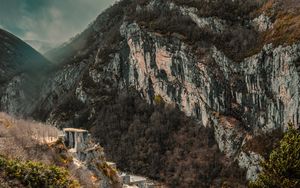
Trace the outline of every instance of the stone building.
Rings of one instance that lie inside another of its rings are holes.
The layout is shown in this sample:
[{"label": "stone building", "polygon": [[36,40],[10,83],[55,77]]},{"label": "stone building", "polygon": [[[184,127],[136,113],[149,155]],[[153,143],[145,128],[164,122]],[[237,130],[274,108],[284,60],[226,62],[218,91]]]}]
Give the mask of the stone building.
[{"label": "stone building", "polygon": [[118,175],[117,170],[114,168],[115,164],[106,162],[105,155],[102,147],[92,141],[91,136],[87,130],[71,128],[63,128],[64,138],[64,142],[66,146],[73,155],[73,157],[77,159],[80,163],[85,165],[95,174],[98,179],[97,185],[102,188],[108,188],[113,186],[111,185],[116,185],[120,184]]},{"label": "stone building", "polygon": [[[140,188],[156,188],[161,187],[156,185],[144,177],[123,173],[118,172],[116,164],[113,162],[109,162],[105,160],[105,155],[103,149],[100,145],[96,144],[91,140],[91,136],[87,130],[71,128],[64,128],[63,131],[63,138],[65,145],[74,156],[77,159],[82,163],[86,164],[91,171],[99,178],[99,187],[108,188],[113,186],[111,185],[120,185],[118,187],[126,187],[131,188],[135,187]],[[113,174],[115,175],[106,176],[109,174]],[[108,170],[110,173],[107,174]]]},{"label": "stone building", "polygon": [[69,149],[73,149],[76,151],[74,152],[79,152],[87,148],[87,144],[88,144],[90,138],[89,138],[90,136],[87,130],[71,128],[66,128],[64,129],[63,130],[64,134],[65,138],[64,137],[65,144]]},{"label": "stone building", "polygon": [[139,176],[138,176],[124,173],[120,175],[122,179],[123,184],[126,185],[130,185],[127,187],[131,187],[146,188],[152,188],[151,184],[152,183],[148,182],[147,178]]}]

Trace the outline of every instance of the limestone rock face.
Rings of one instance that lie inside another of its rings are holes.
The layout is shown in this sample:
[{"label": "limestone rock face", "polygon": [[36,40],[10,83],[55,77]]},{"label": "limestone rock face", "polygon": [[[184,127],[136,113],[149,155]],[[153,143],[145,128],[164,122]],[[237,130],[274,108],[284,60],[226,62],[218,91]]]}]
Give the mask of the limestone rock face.
[{"label": "limestone rock face", "polygon": [[225,30],[227,26],[226,21],[223,20],[215,17],[199,17],[197,14],[198,11],[197,8],[184,7],[175,5],[174,3],[170,3],[169,6],[169,7],[171,10],[178,9],[181,13],[183,15],[189,16],[193,22],[195,22],[199,28],[205,29],[209,29],[212,32],[221,33]]},{"label": "limestone rock face", "polygon": [[[225,153],[227,157],[238,161],[241,167],[248,169],[247,174],[247,179],[255,179],[255,172],[259,169],[258,164],[259,156],[253,153],[247,154],[239,148],[244,144],[246,135],[250,134],[254,135],[261,132],[266,132],[279,128],[285,129],[290,120],[296,125],[300,124],[299,97],[300,45],[299,41],[288,45],[277,45],[267,44],[255,54],[241,60],[237,62],[214,44],[200,43],[196,47],[185,41],[181,35],[177,33],[166,34],[156,32],[143,26],[137,22],[123,17],[116,21],[116,33],[109,33],[103,28],[109,19],[114,20],[118,18],[109,18],[109,11],[106,11],[84,32],[68,44],[58,50],[68,52],[68,57],[62,59],[59,53],[55,59],[71,60],[63,63],[60,68],[52,73],[40,92],[41,97],[37,99],[38,103],[35,108],[35,112],[46,120],[58,126],[68,127],[75,126],[89,126],[97,116],[97,108],[98,102],[110,100],[111,95],[132,88],[144,99],[150,104],[154,104],[155,97],[161,97],[165,103],[178,107],[188,116],[197,120],[200,126],[209,126],[214,128],[216,140],[221,151]],[[199,17],[196,8],[181,6],[159,0],[153,0],[146,6],[146,10],[154,10],[159,7],[180,11],[179,13],[189,17],[200,29],[205,29],[214,34],[221,35],[226,33],[229,24],[225,20],[215,17]],[[272,28],[272,23],[266,15],[261,15],[255,19],[245,21],[247,27],[254,27],[261,32]],[[7,101],[16,96],[21,100],[24,94],[8,87],[4,93],[11,93],[0,100]],[[118,41],[108,40],[110,44],[102,44],[112,35],[115,34]],[[104,50],[112,45],[117,47],[113,50]],[[140,5],[136,7],[136,11],[143,11]],[[17,79],[10,84],[20,85]],[[89,123],[81,122],[83,116]],[[13,107],[6,108],[15,111]]]},{"label": "limestone rock face", "polygon": [[[45,87],[44,105],[51,111],[48,121],[63,125],[71,125],[72,121],[62,123],[57,117],[57,112],[50,108],[59,100],[63,100],[62,96],[66,96],[74,87],[73,95],[84,104],[92,104],[99,99],[96,95],[87,88],[84,75],[88,75],[94,83],[98,84],[108,79],[112,87],[122,90],[126,88],[135,88],[146,101],[153,104],[155,96],[160,96],[165,102],[179,107],[186,115],[197,119],[200,126],[213,126],[219,147],[230,158],[237,158],[242,161],[239,165],[248,169],[247,178],[252,179],[256,177],[254,172],[258,167],[253,157],[246,158],[244,153],[239,153],[246,134],[250,129],[254,133],[264,131],[269,131],[286,125],[290,121],[298,124],[300,120],[299,103],[299,78],[298,67],[300,55],[300,45],[296,44],[289,46],[281,46],[274,48],[271,44],[266,46],[257,54],[245,59],[240,63],[236,63],[215,47],[203,47],[199,55],[187,44],[175,37],[167,38],[152,32],[145,31],[136,23],[124,22],[119,30],[124,39],[118,52],[111,54],[111,60],[105,64],[99,65],[101,59],[96,54],[89,63],[89,67],[85,64],[80,65],[72,65],[57,73]],[[91,109],[89,116],[92,118],[97,113]],[[215,113],[222,115],[221,119],[216,118]]]},{"label": "limestone rock face", "polygon": [[[280,46],[274,49],[272,45],[268,45],[258,54],[245,60],[241,65],[240,70],[245,75],[244,80],[246,88],[246,92],[241,97],[241,101],[247,97],[252,108],[249,109],[248,117],[245,118],[246,121],[251,122],[252,125],[260,129],[267,131],[283,125],[287,126],[288,121],[292,121],[296,126],[299,122],[299,88],[298,84],[299,78],[298,68],[300,52],[300,44],[293,44],[295,45],[284,47]],[[251,121],[251,116],[255,117],[257,121]],[[243,104],[239,102],[238,104]]]},{"label": "limestone rock face", "polygon": [[[73,90],[77,83],[80,78],[82,71],[86,66],[80,62],[79,64],[66,66],[53,74],[50,77],[44,84],[41,90],[40,96],[37,100],[38,105],[36,106],[35,111],[39,111],[39,117],[37,118],[41,118],[48,117],[45,119],[53,124],[59,126],[60,122],[56,119],[55,121],[55,114],[52,114],[53,107],[62,102],[67,99],[66,98],[67,93],[73,92]],[[69,125],[71,124],[67,124],[63,127],[73,127]]]},{"label": "limestone rock face", "polygon": [[214,126],[215,124],[214,130],[215,128],[215,138],[219,145],[219,149],[223,152],[225,153],[228,158],[234,158],[238,156],[235,156],[239,153],[240,149],[245,138],[246,133],[242,126],[241,127],[241,122],[232,117],[231,117],[221,116],[223,117],[218,117],[213,121],[215,121]]},{"label": "limestone rock face", "polygon": [[[214,126],[216,139],[221,150],[229,157],[239,157],[241,167],[247,168],[247,178],[253,180],[257,177],[259,156],[253,153],[247,158],[244,153],[239,154],[246,131],[251,129],[254,133],[262,131],[268,132],[277,128],[284,128],[291,120],[295,125],[299,124],[299,75],[298,70],[300,54],[300,45],[296,44],[285,47],[281,46],[274,48],[270,45],[266,45],[261,52],[237,64],[228,58],[216,48],[207,49],[207,54],[199,57],[192,53],[185,44],[175,39],[169,43],[159,36],[140,30],[137,24],[122,25],[121,32],[127,39],[129,50],[128,69],[128,73],[123,82],[136,88],[151,103],[155,96],[160,96],[168,103],[176,105],[189,116],[196,117],[203,126]],[[226,115],[220,120],[215,120],[214,112]]]},{"label": "limestone rock face", "polygon": [[269,17],[264,14],[261,14],[261,15],[253,20],[252,23],[256,29],[260,32],[262,32],[267,31],[267,30],[272,28],[272,26],[273,28],[272,23]]},{"label": "limestone rock face", "polygon": [[251,181],[253,181],[257,179],[258,173],[262,170],[259,164],[260,164],[260,161],[264,159],[259,155],[253,152],[241,152],[238,158],[238,162],[240,167],[247,169],[246,172],[246,178]]},{"label": "limestone rock face", "polygon": [[[206,100],[209,94],[210,86],[209,82],[215,82],[210,79],[210,73],[205,69],[206,65],[204,63],[207,57],[203,57],[202,62],[198,62],[187,46],[179,40],[175,39],[171,42],[164,39],[151,33],[146,33],[141,30],[138,25],[133,23],[134,24],[124,25],[121,28],[121,33],[128,39],[127,42],[129,48],[128,61],[124,63],[122,62],[121,66],[127,66],[127,74],[122,78],[120,87],[134,86],[151,104],[155,96],[161,96],[165,102],[177,105],[188,115],[198,117],[201,122],[206,126],[208,123],[207,109],[212,105],[220,105],[214,101]],[[116,61],[115,61],[112,63],[121,63]],[[116,72],[116,74],[120,74],[120,72]],[[117,67],[121,65],[114,65]]]},{"label": "limestone rock face", "polygon": [[[19,89],[22,85],[22,82],[25,80],[21,77],[17,76],[18,77],[14,77],[7,85],[6,88],[3,89],[2,93],[1,104],[3,111],[6,111],[12,113],[18,113],[19,107],[22,106],[22,102],[25,103],[22,101],[26,101],[26,97],[24,93],[24,91]],[[26,107],[26,105],[23,106]]]},{"label": "limestone rock face", "polygon": [[[209,126],[212,112],[217,112],[238,118],[246,128],[250,128],[256,131],[263,130],[267,131],[286,125],[290,121],[299,124],[299,88],[297,84],[299,79],[299,75],[297,70],[300,53],[299,43],[291,46],[273,48],[272,45],[266,45],[260,53],[246,59],[242,62],[238,64],[229,59],[220,51],[214,47],[207,49],[206,54],[199,57],[192,53],[186,44],[178,40],[167,41],[163,38],[152,33],[145,32],[140,29],[136,23],[122,26],[121,32],[127,39],[129,50],[128,61],[124,62],[113,61],[115,67],[127,66],[128,70],[126,76],[122,78],[120,86],[128,85],[136,88],[151,103],[155,95],[159,95],[168,103],[173,103],[179,106],[187,115],[196,117],[205,126]],[[117,68],[115,74],[119,74]]]}]

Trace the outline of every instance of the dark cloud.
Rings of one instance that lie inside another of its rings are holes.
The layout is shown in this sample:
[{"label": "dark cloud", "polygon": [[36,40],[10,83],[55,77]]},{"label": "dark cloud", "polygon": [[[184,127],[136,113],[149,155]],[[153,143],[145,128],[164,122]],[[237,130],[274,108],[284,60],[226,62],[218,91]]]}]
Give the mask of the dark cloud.
[{"label": "dark cloud", "polygon": [[0,0],[0,27],[6,29],[25,40],[36,40],[45,41],[53,43],[60,43],[65,41],[80,32],[91,22],[95,19],[98,14],[99,14],[116,0]]}]

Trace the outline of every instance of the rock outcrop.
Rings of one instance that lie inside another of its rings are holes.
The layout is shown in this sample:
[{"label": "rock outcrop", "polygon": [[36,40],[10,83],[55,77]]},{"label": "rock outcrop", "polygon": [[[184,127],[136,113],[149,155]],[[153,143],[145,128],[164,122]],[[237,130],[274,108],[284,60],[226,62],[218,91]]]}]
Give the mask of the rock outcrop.
[{"label": "rock outcrop", "polygon": [[246,178],[249,180],[253,181],[257,179],[258,174],[261,170],[260,163],[261,159],[262,161],[263,159],[260,155],[250,151],[251,152],[241,152],[238,158],[238,162],[240,167],[243,168],[247,169],[246,172]]},{"label": "rock outcrop", "polygon": [[102,147],[92,142],[91,137],[87,130],[78,129],[70,128],[65,128],[63,131],[65,135],[64,139],[65,145],[69,148],[69,152],[73,154],[74,159],[76,159],[78,166],[83,166],[95,174],[96,179],[94,184],[102,188],[118,187],[122,187],[121,184],[121,180],[118,173],[117,169],[107,163],[105,159],[105,155]]},{"label": "rock outcrop", "polygon": [[106,161],[105,154],[103,148],[99,145],[93,142],[90,134],[87,130],[70,128],[63,129],[64,135],[64,139],[65,146],[69,149],[68,151],[73,155],[75,163],[79,166],[86,168],[86,170],[90,171],[95,175],[94,185],[101,188],[105,188],[116,187],[114,188],[123,187],[132,187],[130,186],[141,188],[156,187],[154,183],[148,180],[144,177],[126,174],[126,173],[118,171],[115,163],[109,162]]},{"label": "rock outcrop", "polygon": [[253,20],[252,23],[256,29],[260,32],[262,32],[267,31],[267,30],[272,28],[272,23],[269,17],[263,14],[261,14],[261,15]]}]

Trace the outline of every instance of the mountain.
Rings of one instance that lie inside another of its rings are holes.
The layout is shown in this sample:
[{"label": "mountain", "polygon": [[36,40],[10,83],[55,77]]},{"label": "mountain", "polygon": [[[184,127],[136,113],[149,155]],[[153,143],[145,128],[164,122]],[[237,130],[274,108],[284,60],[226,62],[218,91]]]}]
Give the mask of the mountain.
[{"label": "mountain", "polygon": [[44,72],[48,70],[51,66],[51,63],[35,50],[27,44],[20,39],[6,31],[0,29],[0,73],[0,109],[10,113],[17,114],[15,113],[24,114],[29,114],[32,109],[39,90]]},{"label": "mountain", "polygon": [[29,44],[41,53],[45,53],[49,51],[59,45],[56,45],[58,44],[47,42],[48,41],[34,40],[25,40],[25,42]]},{"label": "mountain", "polygon": [[245,187],[248,180],[255,180],[260,169],[259,161],[268,155],[281,137],[289,122],[298,125],[300,120],[299,98],[300,92],[299,84],[300,46],[300,2],[295,0],[280,1],[226,0],[209,1],[205,0],[190,1],[176,0],[121,0],[98,16],[88,28],[70,41],[46,54],[48,58],[56,64],[56,68],[48,76],[35,103],[31,117],[52,123],[58,127],[83,127],[90,130],[98,141],[104,146],[110,159],[117,162],[121,169],[150,177],[166,183],[172,187],[220,187],[228,185],[235,187]]}]

